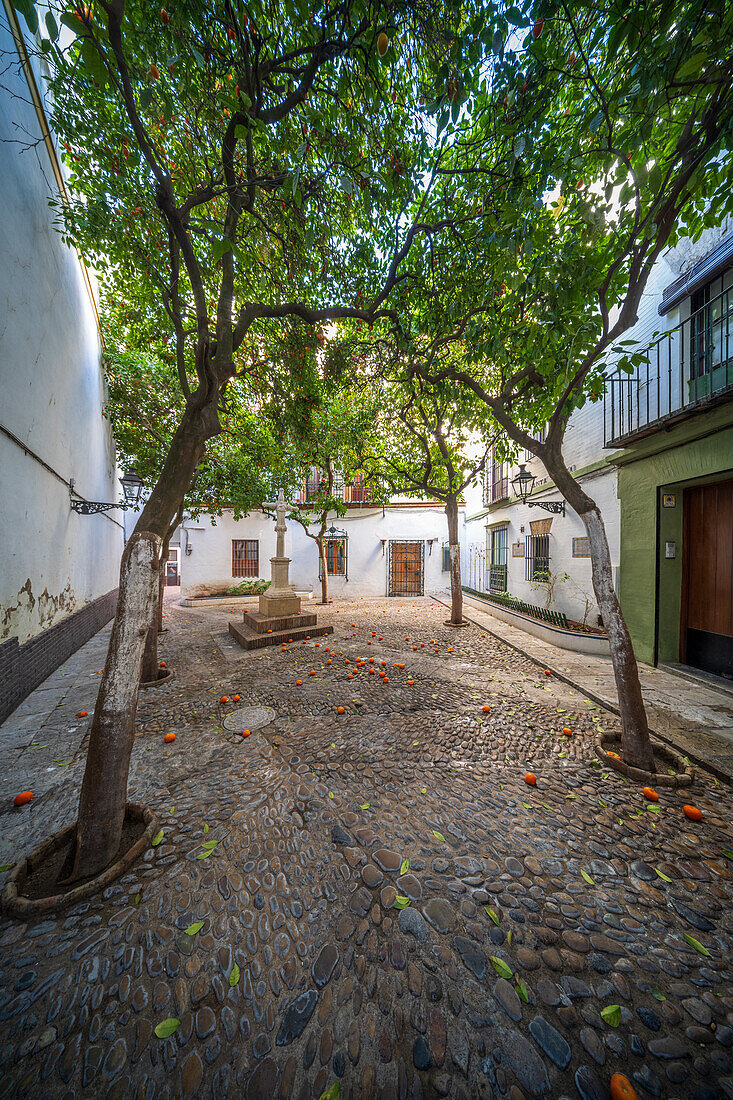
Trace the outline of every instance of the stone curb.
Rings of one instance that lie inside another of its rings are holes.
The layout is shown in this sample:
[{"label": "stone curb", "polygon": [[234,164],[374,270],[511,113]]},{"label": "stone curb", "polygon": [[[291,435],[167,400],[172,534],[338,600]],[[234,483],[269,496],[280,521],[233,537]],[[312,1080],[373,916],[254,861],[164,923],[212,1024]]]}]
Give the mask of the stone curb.
[{"label": "stone curb", "polygon": [[678,788],[691,786],[694,780],[695,771],[693,766],[687,764],[679,754],[665,743],[656,740],[652,741],[654,753],[675,767],[676,773],[672,775],[661,773],[654,773],[632,766],[610,754],[605,747],[616,740],[615,735],[603,731],[596,736],[594,746],[597,757],[607,766],[618,773],[635,781],[671,788]]},{"label": "stone curb", "polygon": [[66,893],[38,899],[24,898],[20,896],[28,871],[36,866],[52,853],[65,846],[76,827],[75,821],[43,841],[16,865],[7,880],[0,897],[0,907],[5,914],[20,920],[29,920],[37,916],[61,910],[101,891],[124,872],[150,844],[158,823],[153,811],[143,804],[127,802],[126,817],[144,822],[146,826],[144,833],[121,858],[97,876]]}]

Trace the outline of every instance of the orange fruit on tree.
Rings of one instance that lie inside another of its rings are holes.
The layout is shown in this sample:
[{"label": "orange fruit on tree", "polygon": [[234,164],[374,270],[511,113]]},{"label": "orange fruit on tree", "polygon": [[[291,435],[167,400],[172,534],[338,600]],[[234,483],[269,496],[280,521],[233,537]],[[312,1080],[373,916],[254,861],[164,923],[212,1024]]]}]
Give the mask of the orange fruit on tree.
[{"label": "orange fruit on tree", "polygon": [[638,1095],[627,1078],[622,1074],[616,1073],[612,1075],[610,1082],[610,1090],[612,1100],[638,1100]]},{"label": "orange fruit on tree", "polygon": [[688,819],[698,822],[701,821],[703,816],[701,811],[697,807],[690,805],[685,805],[683,808],[683,812]]},{"label": "orange fruit on tree", "polygon": [[537,783],[536,776],[532,773],[529,772],[525,774],[524,779],[525,783],[532,786],[536,786],[536,781]]},{"label": "orange fruit on tree", "polygon": [[18,807],[26,804],[30,802],[33,798],[33,792],[29,791],[24,791],[16,795],[14,799],[14,805]]},{"label": "orange fruit on tree", "polygon": [[149,74],[153,80],[158,80],[160,75],[157,65],[151,64],[149,71]]},{"label": "orange fruit on tree", "polygon": [[172,732],[168,732],[164,737],[164,743],[171,743],[176,740],[176,735]]},{"label": "orange fruit on tree", "polygon": [[389,39],[386,33],[383,30],[379,35],[377,41],[377,49],[380,57],[384,57],[389,47]]},{"label": "orange fruit on tree", "polygon": [[659,797],[657,792],[653,788],[649,786],[645,786],[642,791],[643,794],[648,801],[655,802],[659,802]]}]

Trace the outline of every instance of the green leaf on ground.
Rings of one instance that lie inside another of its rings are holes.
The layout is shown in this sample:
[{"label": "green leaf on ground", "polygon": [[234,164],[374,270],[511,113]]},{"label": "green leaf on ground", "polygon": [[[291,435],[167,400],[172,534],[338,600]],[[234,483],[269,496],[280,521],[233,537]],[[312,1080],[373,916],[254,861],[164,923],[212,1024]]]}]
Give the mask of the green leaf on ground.
[{"label": "green leaf on ground", "polygon": [[199,921],[191,924],[184,930],[186,935],[192,936],[196,935],[203,927],[205,921]]},{"label": "green leaf on ground", "polygon": [[162,828],[152,839],[151,844],[153,847],[157,847],[162,841],[164,837],[164,831]]},{"label": "green leaf on ground", "polygon": [[653,989],[652,994],[657,1001],[663,1002],[667,999],[665,995],[658,989]]},{"label": "green leaf on ground", "polygon": [[733,851],[726,849],[722,849],[721,852],[722,855],[729,860],[733,861]]},{"label": "green leaf on ground", "polygon": [[496,912],[489,906],[484,906],[485,910],[487,914],[494,923],[495,925],[499,926],[500,922],[500,919]]},{"label": "green leaf on ground", "polygon": [[203,829],[204,834],[207,834],[209,831],[209,827],[208,823],[205,823]]},{"label": "green leaf on ground", "polygon": [[362,810],[369,809],[370,807],[370,803],[368,802],[363,802],[360,807]]},{"label": "green leaf on ground", "polygon": [[515,989],[518,996],[525,1004],[529,1004],[529,997],[526,985],[522,979],[518,979],[515,986]]},{"label": "green leaf on ground", "polygon": [[204,851],[197,856],[197,860],[202,860],[208,858],[213,854],[214,848],[210,848]]},{"label": "green leaf on ground", "polygon": [[658,869],[654,868],[656,875],[661,879],[666,882],[672,882],[672,879],[667,876]]},{"label": "green leaf on ground", "polygon": [[180,1020],[173,1018],[166,1018],[157,1025],[154,1030],[157,1037],[163,1039],[169,1037],[177,1030],[180,1025]]},{"label": "green leaf on ground", "polygon": [[410,906],[410,899],[404,896],[397,895],[393,903],[393,907],[399,910],[405,909]]},{"label": "green leaf on ground", "polygon": [[621,1006],[617,1004],[611,1004],[602,1009],[600,1014],[603,1020],[612,1027],[618,1027],[621,1020]]},{"label": "green leaf on ground", "polygon": [[511,946],[512,941],[513,937],[513,933],[511,929],[507,933],[507,946]]},{"label": "green leaf on ground", "polygon": [[657,804],[651,803],[647,803],[646,808],[649,812],[656,813],[660,813],[661,807]]},{"label": "green leaf on ground", "polygon": [[0,872],[4,872],[9,870],[15,865],[12,863],[7,863],[9,864],[4,864],[0,866]]},{"label": "green leaf on ground", "polygon": [[238,965],[234,962],[229,978],[229,983],[230,987],[234,987],[238,984],[240,977],[240,969]]},{"label": "green leaf on ground", "polygon": [[688,944],[696,951],[700,954],[707,957],[711,957],[711,953],[696,939],[686,933],[683,933],[683,937]]},{"label": "green leaf on ground", "polygon": [[446,843],[445,836],[444,838],[443,834],[436,830],[432,830],[433,834],[438,841],[442,843]]},{"label": "green leaf on ground", "polygon": [[404,875],[408,871],[410,864],[409,858],[405,858],[402,862],[400,869],[400,875]]},{"label": "green leaf on ground", "polygon": [[595,885],[595,883],[591,876],[582,868],[580,872],[584,881],[590,885]]},{"label": "green leaf on ground", "polygon": [[490,961],[494,969],[499,976],[507,979],[511,979],[514,973],[505,961],[494,955],[490,956]]},{"label": "green leaf on ground", "polygon": [[322,1093],[319,1100],[339,1100],[341,1087],[338,1081],[327,1090]]},{"label": "green leaf on ground", "polygon": [[141,892],[139,892],[135,895],[134,904],[136,907],[139,903],[141,899]]}]

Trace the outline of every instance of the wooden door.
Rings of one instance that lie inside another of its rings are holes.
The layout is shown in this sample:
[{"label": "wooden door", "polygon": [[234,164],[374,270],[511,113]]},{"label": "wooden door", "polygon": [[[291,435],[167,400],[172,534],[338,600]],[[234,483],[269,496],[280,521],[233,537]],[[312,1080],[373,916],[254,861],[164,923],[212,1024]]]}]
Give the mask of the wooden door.
[{"label": "wooden door", "polygon": [[403,542],[390,542],[389,547],[388,578],[388,592],[389,596],[410,595],[424,595],[424,542],[410,541]]},{"label": "wooden door", "polygon": [[681,659],[685,663],[718,675],[733,678],[733,480],[684,490],[682,619],[681,626]]}]

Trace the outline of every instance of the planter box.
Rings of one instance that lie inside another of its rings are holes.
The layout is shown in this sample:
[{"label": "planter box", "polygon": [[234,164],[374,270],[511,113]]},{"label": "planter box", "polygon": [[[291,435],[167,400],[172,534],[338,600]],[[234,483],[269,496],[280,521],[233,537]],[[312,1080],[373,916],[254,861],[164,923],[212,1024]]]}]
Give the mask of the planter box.
[{"label": "planter box", "polygon": [[[236,608],[238,607],[259,606],[259,595],[238,596],[222,595],[220,596],[196,597],[184,597],[180,599],[180,605],[185,607],[228,606]],[[312,590],[306,591],[296,590],[295,594],[306,601],[313,598]]]}]

